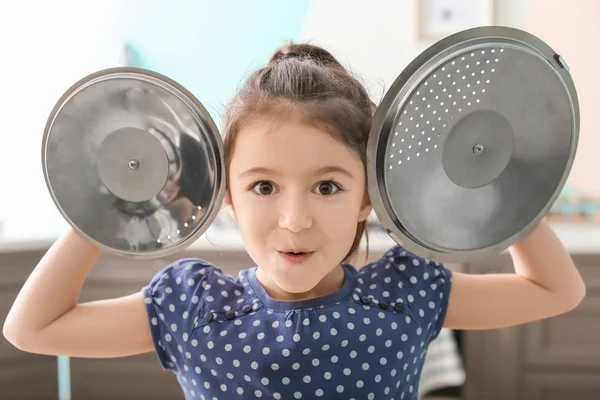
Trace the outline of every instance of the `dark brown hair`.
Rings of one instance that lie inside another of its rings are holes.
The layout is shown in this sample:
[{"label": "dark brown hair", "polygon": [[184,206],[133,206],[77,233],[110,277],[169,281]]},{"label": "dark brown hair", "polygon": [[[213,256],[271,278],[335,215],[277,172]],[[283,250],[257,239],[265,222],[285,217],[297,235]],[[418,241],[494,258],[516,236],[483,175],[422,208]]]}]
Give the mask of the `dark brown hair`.
[{"label": "dark brown hair", "polygon": [[[326,131],[354,152],[361,160],[366,171],[366,147],[375,107],[362,83],[348,72],[327,50],[310,44],[297,44],[289,43],[276,50],[265,67],[258,69],[249,76],[226,107],[223,122],[225,164],[228,171],[234,150],[235,138],[242,122],[258,115],[283,113],[291,111],[299,113],[308,122]],[[358,223],[356,234],[351,248],[343,262],[347,261],[357,252],[360,241],[366,230],[366,220]],[[365,201],[369,200],[365,181]]]}]

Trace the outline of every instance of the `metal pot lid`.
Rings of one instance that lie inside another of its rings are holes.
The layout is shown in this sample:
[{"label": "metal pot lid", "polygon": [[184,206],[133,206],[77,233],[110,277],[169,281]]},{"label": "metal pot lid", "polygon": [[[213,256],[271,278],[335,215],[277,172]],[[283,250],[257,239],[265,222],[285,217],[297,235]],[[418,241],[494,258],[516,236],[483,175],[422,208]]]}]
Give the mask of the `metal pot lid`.
[{"label": "metal pot lid", "polygon": [[503,251],[529,233],[548,211],[560,193],[570,172],[578,143],[579,129],[579,107],[575,88],[564,60],[544,42],[524,31],[503,27],[481,27],[460,32],[435,43],[408,65],[389,89],[376,113],[368,145],[368,176],[370,197],[379,221],[393,239],[411,251],[431,260],[446,261],[461,261]]},{"label": "metal pot lid", "polygon": [[71,87],[59,100],[48,119],[43,138],[42,161],[46,183],[54,202],[69,224],[93,243],[110,252],[125,256],[144,258],[164,256],[187,246],[204,233],[216,217],[223,200],[225,189],[225,174],[222,139],[208,112],[196,98],[178,83],[160,74],[139,68],[120,67],[100,71],[84,78]]}]

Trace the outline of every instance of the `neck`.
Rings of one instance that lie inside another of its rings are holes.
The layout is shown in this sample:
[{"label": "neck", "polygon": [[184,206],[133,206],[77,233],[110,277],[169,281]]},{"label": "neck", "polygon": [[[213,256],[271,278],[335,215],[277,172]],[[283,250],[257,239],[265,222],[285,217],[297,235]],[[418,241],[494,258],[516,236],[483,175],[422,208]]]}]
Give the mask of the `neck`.
[{"label": "neck", "polygon": [[272,298],[278,300],[290,301],[305,300],[325,296],[341,289],[345,280],[345,273],[342,266],[338,265],[315,286],[310,291],[299,293],[294,293],[288,292],[282,289],[259,267],[257,268],[256,277],[267,293]]}]

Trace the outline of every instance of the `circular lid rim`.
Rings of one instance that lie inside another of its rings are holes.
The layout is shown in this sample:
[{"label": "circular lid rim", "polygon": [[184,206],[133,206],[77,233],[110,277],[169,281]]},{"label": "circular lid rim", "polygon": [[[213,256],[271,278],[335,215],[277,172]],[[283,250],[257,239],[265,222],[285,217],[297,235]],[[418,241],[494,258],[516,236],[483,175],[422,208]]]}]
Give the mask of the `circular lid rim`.
[{"label": "circular lid rim", "polygon": [[[423,51],[400,73],[384,96],[374,116],[367,146],[367,174],[369,195],[375,212],[382,226],[391,238],[406,249],[427,259],[444,262],[459,262],[472,260],[493,253],[500,253],[519,240],[529,234],[548,211],[556,200],[570,173],[576,153],[579,138],[580,114],[577,93],[571,76],[559,60],[559,55],[547,44],[534,35],[516,28],[500,26],[484,26],[464,30],[440,40]],[[433,248],[419,241],[399,223],[393,220],[397,217],[388,202],[380,171],[379,156],[389,135],[383,133],[389,131],[393,120],[390,111],[395,115],[394,109],[399,110],[402,100],[427,74],[419,73],[436,58],[444,58],[443,54],[466,43],[485,39],[509,41],[524,47],[546,59],[552,68],[556,69],[570,97],[572,107],[573,125],[570,155],[559,183],[552,196],[536,217],[517,233],[499,243],[475,250],[443,250]]]},{"label": "circular lid rim", "polygon": [[[171,255],[188,247],[208,230],[218,215],[225,196],[226,182],[226,176],[224,158],[224,147],[222,138],[216,124],[203,104],[186,88],[174,80],[162,74],[149,70],[137,67],[111,67],[94,72],[83,77],[69,87],[56,102],[47,119],[42,139],[41,152],[41,160],[45,183],[53,202],[63,217],[76,232],[97,247],[109,253],[129,258],[140,259],[153,259]],[[73,222],[59,204],[54,194],[46,166],[46,148],[54,120],[68,99],[92,81],[112,75],[122,75],[125,74],[149,77],[168,87],[163,87],[179,97],[183,101],[187,101],[188,105],[193,107],[193,111],[201,119],[203,126],[213,135],[209,135],[218,152],[215,156],[217,172],[215,182],[215,188],[210,208],[205,215],[204,223],[177,244],[156,250],[150,251],[130,251],[117,249],[106,245],[91,237]]]}]

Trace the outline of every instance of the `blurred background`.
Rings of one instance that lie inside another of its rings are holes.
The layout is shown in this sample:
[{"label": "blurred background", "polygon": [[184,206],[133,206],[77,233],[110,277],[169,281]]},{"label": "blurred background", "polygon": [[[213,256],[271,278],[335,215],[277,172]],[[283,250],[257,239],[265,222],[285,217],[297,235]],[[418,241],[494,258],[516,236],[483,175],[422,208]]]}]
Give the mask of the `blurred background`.
[{"label": "blurred background", "polygon": [[[325,47],[364,81],[377,104],[398,75],[418,55],[437,40],[463,29],[484,25],[503,25],[523,29],[541,38],[566,59],[577,88],[581,112],[580,147],[567,185],[549,216],[586,277],[589,298],[571,315],[522,327],[491,332],[444,332],[424,373],[421,397],[443,396],[454,399],[600,399],[600,178],[600,137],[596,131],[600,118],[600,84],[596,69],[600,58],[595,51],[600,35],[600,2],[589,0],[372,0],[217,1],[187,0],[23,1],[2,2],[0,9],[1,134],[0,159],[0,320],[4,319],[22,283],[48,247],[67,227],[49,195],[42,175],[41,144],[45,121],[60,96],[80,78],[101,69],[129,64],[162,73],[182,84],[204,104],[219,127],[222,110],[244,77],[265,63],[276,48],[287,41],[308,42]],[[120,360],[79,360],[22,354],[0,337],[0,399],[183,398],[172,375],[161,371],[154,354]],[[83,300],[127,294],[142,287],[167,260],[132,263],[105,255],[81,292]],[[188,252],[227,265],[232,273],[250,264],[233,224],[224,216]],[[453,267],[475,273],[510,271],[510,261],[503,255],[481,262]],[[373,219],[372,258],[392,242],[383,234],[377,236],[377,221]]]}]

